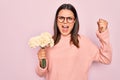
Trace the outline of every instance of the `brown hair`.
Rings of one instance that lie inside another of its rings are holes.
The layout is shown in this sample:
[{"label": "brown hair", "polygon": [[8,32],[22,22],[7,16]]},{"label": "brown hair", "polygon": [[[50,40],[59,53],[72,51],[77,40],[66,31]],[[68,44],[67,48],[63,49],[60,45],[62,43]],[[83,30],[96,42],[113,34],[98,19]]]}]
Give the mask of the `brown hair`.
[{"label": "brown hair", "polygon": [[79,27],[79,21],[76,10],[71,4],[63,4],[57,9],[54,22],[54,33],[53,37],[55,44],[55,45],[59,42],[61,33],[60,32],[58,28],[57,22],[57,18],[58,14],[60,11],[60,10],[65,9],[71,10],[73,12],[75,19],[74,27],[73,28],[71,32],[71,38],[70,43],[73,43],[78,49],[79,47],[79,42],[78,38],[79,34],[78,35]]}]

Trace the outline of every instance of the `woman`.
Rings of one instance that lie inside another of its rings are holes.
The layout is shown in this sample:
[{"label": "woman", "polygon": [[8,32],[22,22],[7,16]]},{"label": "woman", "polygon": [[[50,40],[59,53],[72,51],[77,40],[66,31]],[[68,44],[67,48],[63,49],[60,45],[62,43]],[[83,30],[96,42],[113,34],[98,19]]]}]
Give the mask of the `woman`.
[{"label": "woman", "polygon": [[[89,39],[82,35],[80,35],[78,34],[79,28],[79,22],[76,10],[75,9],[71,4],[62,4],[57,10],[55,18],[54,27],[54,33],[53,38],[55,42],[55,46],[51,48],[40,49],[38,53],[39,64],[37,67],[36,71],[40,76],[44,76],[46,79],[47,80],[88,80],[88,74],[89,68],[94,61],[100,62],[104,64],[110,64],[111,62],[112,51],[111,48],[109,41],[109,36],[108,27],[108,23],[107,21],[103,19],[99,19],[98,23],[97,21],[98,27],[97,36],[101,44],[100,48],[99,48],[92,43]],[[41,65],[42,53],[45,53],[46,51],[46,58],[47,64],[45,68],[41,68],[40,65]]]}]

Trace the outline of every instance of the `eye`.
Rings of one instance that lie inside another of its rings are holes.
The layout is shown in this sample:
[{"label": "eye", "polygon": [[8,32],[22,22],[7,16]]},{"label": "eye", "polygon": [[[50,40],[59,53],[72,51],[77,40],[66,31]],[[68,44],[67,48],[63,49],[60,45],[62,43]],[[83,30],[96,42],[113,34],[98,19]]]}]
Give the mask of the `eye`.
[{"label": "eye", "polygon": [[71,17],[66,18],[69,20],[73,20],[73,18]]},{"label": "eye", "polygon": [[65,18],[62,16],[57,17],[62,20]]}]

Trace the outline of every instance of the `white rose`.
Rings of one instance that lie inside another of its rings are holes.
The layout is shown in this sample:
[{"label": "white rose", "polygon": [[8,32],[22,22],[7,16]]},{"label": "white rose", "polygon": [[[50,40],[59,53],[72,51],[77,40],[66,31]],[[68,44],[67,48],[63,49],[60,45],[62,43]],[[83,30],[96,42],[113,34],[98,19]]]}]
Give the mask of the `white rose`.
[{"label": "white rose", "polygon": [[44,33],[43,33],[39,36],[34,37],[29,40],[29,44],[31,48],[35,48],[39,46],[42,47],[48,46],[49,45],[51,47],[55,46],[54,45],[54,40],[52,38],[51,34],[47,32],[46,32]]}]

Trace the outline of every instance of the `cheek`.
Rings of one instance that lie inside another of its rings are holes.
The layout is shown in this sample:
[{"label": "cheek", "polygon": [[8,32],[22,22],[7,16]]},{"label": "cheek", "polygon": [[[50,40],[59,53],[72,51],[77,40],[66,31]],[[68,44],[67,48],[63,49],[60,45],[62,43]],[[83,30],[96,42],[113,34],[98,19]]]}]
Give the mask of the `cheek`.
[{"label": "cheek", "polygon": [[74,26],[74,24],[70,24],[69,26],[71,31],[72,30]]},{"label": "cheek", "polygon": [[62,27],[62,24],[58,22],[57,21],[57,25],[59,29]]},{"label": "cheek", "polygon": [[58,21],[57,24],[58,28],[60,25],[60,23]]}]

